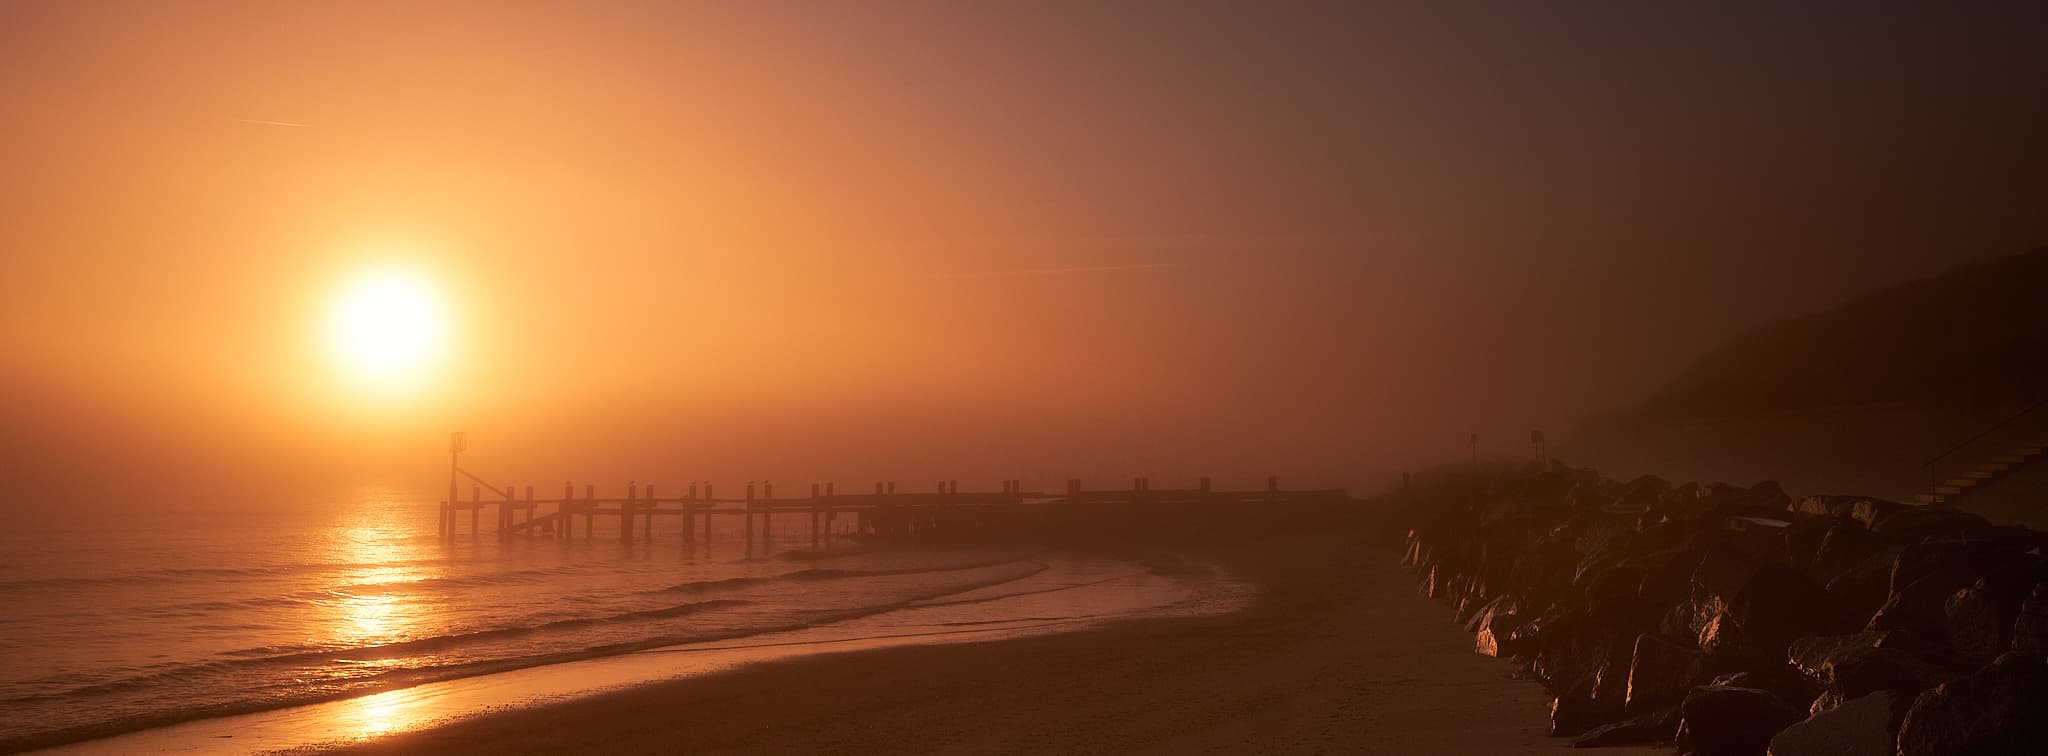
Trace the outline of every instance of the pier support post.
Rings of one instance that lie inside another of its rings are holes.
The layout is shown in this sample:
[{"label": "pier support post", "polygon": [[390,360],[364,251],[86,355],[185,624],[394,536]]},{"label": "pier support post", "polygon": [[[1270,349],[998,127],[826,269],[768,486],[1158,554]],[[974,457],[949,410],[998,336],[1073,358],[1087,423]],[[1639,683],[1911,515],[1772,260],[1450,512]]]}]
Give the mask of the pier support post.
[{"label": "pier support post", "polygon": [[651,481],[646,491],[645,505],[641,510],[643,520],[642,533],[642,538],[644,542],[652,543],[654,508],[657,504],[654,485]]},{"label": "pier support post", "polygon": [[743,535],[745,544],[750,547],[753,543],[755,502],[755,482],[749,480],[746,491]]},{"label": "pier support post", "polygon": [[683,503],[682,520],[682,537],[684,544],[694,543],[694,523],[698,486],[698,481],[690,481],[687,495]]},{"label": "pier support post", "polygon": [[703,515],[703,541],[708,546],[712,539],[712,510],[716,505],[713,484],[707,481],[704,485],[704,493],[705,505]]},{"label": "pier support post", "polygon": [[773,543],[772,518],[773,496],[772,482],[763,481],[763,499],[761,524],[762,542],[765,546]]},{"label": "pier support post", "polygon": [[637,483],[629,483],[629,488],[626,496],[621,502],[619,511],[620,519],[619,540],[623,543],[629,543],[633,540],[638,491]]},{"label": "pier support post", "polygon": [[835,494],[833,483],[827,482],[825,490],[825,498],[823,506],[824,514],[824,523],[826,531],[826,541],[829,545],[834,524],[835,516],[832,505],[832,499]]},{"label": "pier support post", "polygon": [[497,532],[500,540],[508,539],[512,518],[512,511],[516,504],[515,488],[508,485],[504,492],[504,501],[498,508],[498,518]]},{"label": "pier support post", "polygon": [[594,489],[594,484],[586,484],[586,492],[584,504],[582,508],[584,516],[585,533],[586,541],[594,536],[594,519],[596,500]]},{"label": "pier support post", "polygon": [[1277,476],[1269,475],[1267,481],[1268,503],[1272,505],[1277,505],[1280,499],[1279,494],[1279,488]]},{"label": "pier support post", "polygon": [[573,535],[573,483],[565,482],[563,495],[558,504],[557,518],[558,522],[557,537],[566,539]]}]

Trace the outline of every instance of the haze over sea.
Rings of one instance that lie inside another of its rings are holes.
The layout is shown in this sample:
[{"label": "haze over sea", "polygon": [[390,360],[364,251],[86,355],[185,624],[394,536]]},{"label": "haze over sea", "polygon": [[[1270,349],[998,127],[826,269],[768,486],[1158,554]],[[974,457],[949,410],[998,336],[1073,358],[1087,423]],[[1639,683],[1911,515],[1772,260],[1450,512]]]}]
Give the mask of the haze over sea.
[{"label": "haze over sea", "polygon": [[[387,488],[371,488],[293,507],[191,506],[104,512],[81,506],[21,520],[0,538],[0,711],[0,752],[82,740],[228,714],[274,709],[526,668],[699,643],[708,656],[741,654],[757,645],[821,647],[852,642],[918,642],[1065,630],[1138,613],[1214,612],[1234,606],[1233,582],[1206,566],[1150,560],[1146,563],[1026,547],[866,548],[843,538],[813,551],[807,533],[780,522],[772,546],[744,546],[736,518],[719,518],[710,544],[683,544],[673,520],[657,520],[652,543],[622,544],[601,516],[594,537],[497,539],[486,512],[482,536],[435,537],[435,503]],[[286,745],[346,741],[423,723],[426,717],[388,711],[376,718],[337,718],[323,726],[296,725]],[[581,682],[556,682],[531,694],[580,693]],[[646,679],[675,674],[672,665],[648,664]]]}]

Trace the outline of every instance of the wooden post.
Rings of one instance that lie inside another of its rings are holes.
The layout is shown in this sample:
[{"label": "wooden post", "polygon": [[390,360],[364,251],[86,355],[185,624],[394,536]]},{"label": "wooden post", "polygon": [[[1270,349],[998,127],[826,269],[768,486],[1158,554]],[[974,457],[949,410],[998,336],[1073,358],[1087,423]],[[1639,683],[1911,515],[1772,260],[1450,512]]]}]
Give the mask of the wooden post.
[{"label": "wooden post", "polygon": [[622,543],[630,543],[633,537],[635,512],[638,489],[637,482],[629,483],[629,488],[625,498],[620,502],[620,521],[619,538]]},{"label": "wooden post", "polygon": [[558,504],[558,520],[557,537],[565,539],[573,536],[573,484],[566,481],[562,498]]},{"label": "wooden post", "polygon": [[650,543],[652,538],[654,510],[656,501],[654,485],[651,481],[646,491],[646,505],[641,509],[643,520],[642,535],[643,541]]},{"label": "wooden post", "polygon": [[698,485],[697,481],[690,482],[687,496],[683,503],[682,524],[682,537],[685,544],[694,542],[694,522]]},{"label": "wooden post", "polygon": [[478,531],[479,512],[481,508],[480,493],[480,486],[473,484],[472,491],[472,498],[470,510],[471,514],[472,536],[476,535]]},{"label": "wooden post", "polygon": [[764,545],[772,544],[773,538],[772,524],[773,490],[771,482],[763,481],[762,527],[761,525],[762,541]]},{"label": "wooden post", "polygon": [[514,488],[508,485],[504,493],[504,502],[499,506],[498,517],[498,534],[501,540],[509,537],[509,530],[512,518],[512,510],[516,503]]},{"label": "wooden post", "polygon": [[811,507],[809,531],[811,546],[815,549],[819,543],[819,526],[822,507],[822,501],[820,495],[820,486],[814,482],[811,486],[811,497],[810,501]]},{"label": "wooden post", "polygon": [[747,485],[745,504],[745,521],[743,533],[745,542],[750,548],[753,542],[753,525],[755,505],[755,481],[749,481]]},{"label": "wooden post", "polygon": [[529,485],[525,488],[526,504],[524,508],[524,532],[530,537],[533,533],[533,522],[537,505],[533,486]]},{"label": "wooden post", "polygon": [[584,514],[585,532],[586,539],[592,538],[594,534],[594,511],[596,503],[594,489],[594,484],[586,484],[586,494],[584,504],[582,508]]},{"label": "wooden post", "polygon": [[703,540],[708,546],[712,539],[712,522],[711,511],[715,506],[715,498],[713,484],[707,481],[704,487],[705,508],[703,519]]},{"label": "wooden post", "polygon": [[1209,476],[1204,476],[1199,479],[1198,488],[1201,495],[1205,497],[1211,492],[1211,480]]},{"label": "wooden post", "polygon": [[835,517],[832,506],[832,499],[835,494],[833,483],[827,482],[825,492],[825,498],[823,506],[824,512],[824,520],[826,531],[826,540],[829,544]]},{"label": "wooden post", "polygon": [[1268,500],[1269,504],[1277,505],[1279,502],[1279,489],[1277,476],[1269,475],[1267,480]]}]

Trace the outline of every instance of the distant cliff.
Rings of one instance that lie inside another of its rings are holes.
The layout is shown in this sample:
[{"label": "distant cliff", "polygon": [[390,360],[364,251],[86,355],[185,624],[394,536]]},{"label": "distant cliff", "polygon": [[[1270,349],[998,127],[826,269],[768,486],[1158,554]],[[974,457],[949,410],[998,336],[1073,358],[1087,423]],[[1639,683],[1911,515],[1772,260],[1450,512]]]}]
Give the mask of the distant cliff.
[{"label": "distant cliff", "polygon": [[[1926,477],[1920,462],[1954,441],[2048,394],[2048,246],[1874,292],[1827,311],[1766,324],[1711,353],[1643,401],[1588,420],[1572,435],[1571,456],[1618,470],[1675,470],[1709,479],[1749,480],[1778,479],[1795,489],[1858,492],[1903,498]],[[1744,306],[1740,291],[1701,297],[1702,306]]]}]

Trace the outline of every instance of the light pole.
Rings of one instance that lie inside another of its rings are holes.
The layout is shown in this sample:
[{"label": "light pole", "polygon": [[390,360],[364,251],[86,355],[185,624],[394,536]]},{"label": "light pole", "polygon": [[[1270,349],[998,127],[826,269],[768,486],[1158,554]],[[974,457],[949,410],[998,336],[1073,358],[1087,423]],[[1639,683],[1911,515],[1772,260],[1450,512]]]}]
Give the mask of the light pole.
[{"label": "light pole", "polygon": [[466,449],[466,432],[451,432],[450,437],[450,474],[448,498],[441,506],[438,528],[441,537],[446,538],[452,534],[452,509],[458,495],[457,483],[459,472],[457,461],[459,453]]}]

